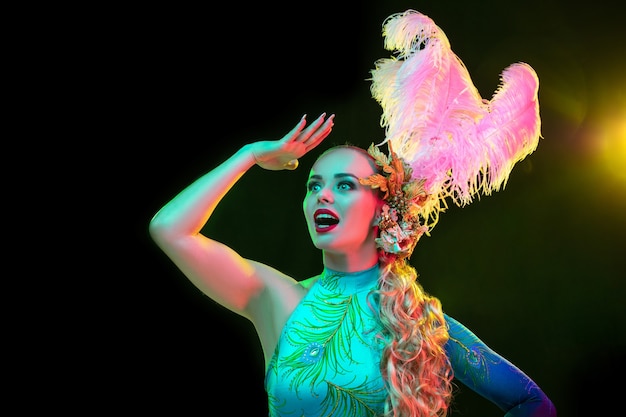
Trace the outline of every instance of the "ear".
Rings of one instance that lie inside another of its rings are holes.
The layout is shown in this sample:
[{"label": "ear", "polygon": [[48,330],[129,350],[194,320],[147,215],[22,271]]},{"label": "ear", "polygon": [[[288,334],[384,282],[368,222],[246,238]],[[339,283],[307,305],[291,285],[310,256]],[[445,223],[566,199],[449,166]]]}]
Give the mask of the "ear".
[{"label": "ear", "polygon": [[384,202],[381,202],[381,204],[378,204],[376,210],[372,225],[373,226],[378,226],[381,220],[382,216],[382,208],[384,204]]}]

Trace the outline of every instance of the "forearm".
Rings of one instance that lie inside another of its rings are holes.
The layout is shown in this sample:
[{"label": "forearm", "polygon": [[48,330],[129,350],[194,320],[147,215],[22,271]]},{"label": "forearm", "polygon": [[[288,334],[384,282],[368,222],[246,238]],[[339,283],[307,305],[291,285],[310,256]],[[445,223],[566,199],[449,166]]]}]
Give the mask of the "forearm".
[{"label": "forearm", "polygon": [[220,201],[233,186],[256,162],[250,145],[245,145],[233,155],[214,169],[196,180],[178,194],[156,213],[150,223],[150,232],[155,240],[174,238],[178,236],[188,236],[197,234],[206,223]]},{"label": "forearm", "polygon": [[462,324],[446,314],[450,338],[446,346],[446,351],[450,359],[456,379],[485,398],[491,401],[505,412],[505,417],[553,417],[557,415],[553,404],[534,381],[513,364],[490,348]]},{"label": "forearm", "polygon": [[[306,116],[302,117],[295,127],[280,140],[264,140],[245,145],[231,157],[214,169],[198,179],[182,191],[156,213],[150,223],[149,229],[152,237],[162,248],[176,246],[184,252],[189,251],[179,246],[190,237],[197,237],[218,204],[225,195],[247,170],[256,164],[265,169],[272,170],[297,169],[299,158],[318,145],[332,130],[334,114],[326,119],[324,113],[306,128]],[[179,261],[185,263],[189,261]]]},{"label": "forearm", "polygon": [[522,404],[519,404],[509,410],[503,417],[556,417],[557,413],[554,405],[550,399],[537,386],[533,386],[529,391],[530,398],[526,399]]}]

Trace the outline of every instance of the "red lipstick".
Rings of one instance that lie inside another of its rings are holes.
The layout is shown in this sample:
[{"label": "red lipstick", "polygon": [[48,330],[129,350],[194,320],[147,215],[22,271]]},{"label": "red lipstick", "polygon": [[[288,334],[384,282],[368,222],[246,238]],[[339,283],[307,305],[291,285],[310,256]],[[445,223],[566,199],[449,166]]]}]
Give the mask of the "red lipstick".
[{"label": "red lipstick", "polygon": [[321,233],[329,232],[335,228],[339,222],[339,218],[335,213],[328,209],[319,209],[314,212],[314,218],[315,228],[316,232]]}]

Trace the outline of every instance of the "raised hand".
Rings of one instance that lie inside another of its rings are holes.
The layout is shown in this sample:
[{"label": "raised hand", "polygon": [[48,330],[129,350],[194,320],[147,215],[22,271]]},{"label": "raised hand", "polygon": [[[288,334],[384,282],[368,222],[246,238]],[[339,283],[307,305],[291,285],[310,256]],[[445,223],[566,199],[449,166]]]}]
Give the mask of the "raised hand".
[{"label": "raised hand", "polygon": [[326,119],[326,113],[322,113],[315,121],[305,128],[306,124],[306,115],[304,115],[295,127],[280,140],[270,141],[261,141],[251,144],[251,148],[257,165],[269,170],[295,170],[298,166],[298,159],[317,146],[329,135],[334,124],[334,114]]}]

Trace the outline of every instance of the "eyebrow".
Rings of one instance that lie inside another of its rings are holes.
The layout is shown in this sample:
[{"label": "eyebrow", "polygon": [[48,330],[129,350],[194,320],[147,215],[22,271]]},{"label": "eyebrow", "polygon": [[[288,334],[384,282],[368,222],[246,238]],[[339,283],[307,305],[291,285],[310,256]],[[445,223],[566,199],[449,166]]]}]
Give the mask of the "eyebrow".
[{"label": "eyebrow", "polygon": [[[350,177],[358,181],[359,179],[358,177],[352,174],[346,173],[338,173],[333,176],[333,177],[337,179],[340,178]],[[324,178],[320,175],[313,175],[308,178],[310,179],[320,179]]]}]

